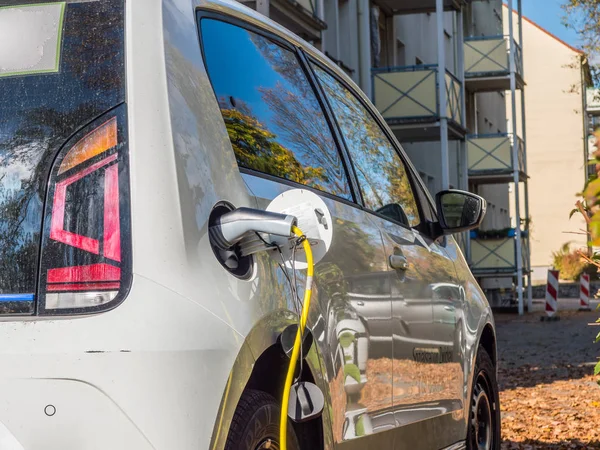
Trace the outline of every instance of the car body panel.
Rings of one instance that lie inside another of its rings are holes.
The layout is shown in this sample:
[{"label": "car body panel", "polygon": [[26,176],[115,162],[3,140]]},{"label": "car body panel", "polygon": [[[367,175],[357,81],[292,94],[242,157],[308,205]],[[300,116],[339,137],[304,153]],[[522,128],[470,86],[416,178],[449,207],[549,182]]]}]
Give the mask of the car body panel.
[{"label": "car body panel", "polygon": [[[383,272],[385,259],[379,230],[370,219],[368,214],[355,207],[323,197],[324,201],[332,215],[333,241],[329,250],[322,260],[315,265],[312,311],[308,323],[309,328],[318,322],[318,315],[326,316],[325,341],[316,340],[321,345],[320,352],[326,360],[328,388],[331,404],[334,442],[339,443],[345,440],[364,437],[342,432],[347,418],[355,416],[355,410],[362,410],[367,417],[379,416],[375,426],[367,430],[375,433],[394,427],[393,416],[380,414],[392,408],[392,390],[391,379],[377,377],[373,367],[391,361],[392,345],[390,341],[376,342],[371,339],[370,328],[372,317],[365,317],[362,312],[371,310],[368,306],[371,301],[380,305],[381,299],[373,299],[350,288],[360,286],[355,279],[363,279]],[[244,178],[250,190],[256,197],[259,209],[265,209],[276,196],[292,188],[282,182],[255,175],[245,174]],[[389,327],[391,318],[390,302],[387,296],[387,312],[377,305],[374,309],[384,314],[376,319]],[[298,275],[299,295],[303,295],[304,275],[301,271]],[[275,262],[266,258],[274,272],[280,270]],[[287,290],[280,295],[291,300],[292,294]],[[356,293],[360,296],[363,307],[356,305]],[[350,367],[358,368],[358,374],[351,371]],[[287,308],[294,309],[293,304],[289,303]]]},{"label": "car body panel", "polygon": [[[240,173],[200,52],[195,9],[202,8],[247,21],[299,46],[353,87],[351,80],[311,46],[274,23],[232,0],[127,0],[126,5],[126,96],[129,132],[133,266],[133,282],[127,299],[113,311],[74,318],[0,317],[3,398],[12,399],[0,405],[0,431],[29,450],[79,448],[223,449],[235,406],[258,358],[277,342],[279,331],[294,321],[289,294],[273,260],[267,254],[257,257],[257,275],[249,282],[228,274],[214,259],[207,232],[208,215],[216,202],[225,200],[237,206],[264,207],[277,192],[290,187],[263,178],[251,180]],[[379,317],[392,320],[392,298],[389,290],[389,316],[380,297],[373,313],[359,309],[358,301],[366,302],[370,294],[354,289],[338,305],[326,299],[327,281],[316,282],[316,306],[309,315],[317,343],[307,361],[329,404],[341,410],[323,415],[325,449],[342,448],[430,448],[443,428],[456,443],[466,436],[466,418],[454,411],[440,414],[437,421],[422,420],[397,428],[392,399],[392,376],[383,378],[383,397],[369,397],[363,385],[350,403],[331,398],[332,384],[346,361],[339,356],[339,336],[346,330],[355,331],[353,362],[367,374],[371,360],[392,358],[391,341],[377,342],[377,336],[385,333],[385,320],[372,329],[384,327],[369,340],[369,325]],[[464,288],[464,348],[466,375],[472,373],[479,340],[484,326],[494,326],[491,311],[453,239],[449,238],[446,249],[455,266],[455,282]],[[345,276],[388,274],[380,226],[362,209],[324,199],[336,217],[366,226],[365,233],[380,254],[364,271],[350,269],[340,243],[335,241],[330,262],[341,264]],[[363,415],[372,434],[356,438],[356,420]],[[465,376],[464,395],[470,392],[470,377]],[[57,410],[53,416],[46,413],[49,404]],[[268,183],[267,196],[259,187]],[[355,93],[368,102],[365,96],[355,87]],[[454,426],[462,417],[464,428]],[[346,418],[353,423],[344,429]],[[96,420],[95,429],[87,423]]]}]

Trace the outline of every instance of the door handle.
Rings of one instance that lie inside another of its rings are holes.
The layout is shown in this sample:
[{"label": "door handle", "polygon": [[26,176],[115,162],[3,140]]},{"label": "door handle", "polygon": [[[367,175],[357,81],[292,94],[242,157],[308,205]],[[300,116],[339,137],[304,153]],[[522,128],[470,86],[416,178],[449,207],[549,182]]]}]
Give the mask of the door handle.
[{"label": "door handle", "polygon": [[364,302],[362,301],[357,301],[357,305],[360,306],[364,306]]},{"label": "door handle", "polygon": [[455,308],[454,308],[450,306],[444,306],[444,310],[452,312],[455,311]]},{"label": "door handle", "polygon": [[389,258],[389,266],[394,269],[403,271],[408,270],[409,266],[408,260],[402,255],[390,255]]}]

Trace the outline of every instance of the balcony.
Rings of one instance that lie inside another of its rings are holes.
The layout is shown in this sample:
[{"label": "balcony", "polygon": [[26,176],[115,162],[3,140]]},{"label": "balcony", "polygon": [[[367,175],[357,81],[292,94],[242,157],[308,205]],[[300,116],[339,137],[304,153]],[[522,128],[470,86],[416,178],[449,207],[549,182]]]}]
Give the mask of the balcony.
[{"label": "balcony", "polygon": [[[383,8],[387,13],[396,14],[407,14],[434,13],[436,10],[436,0],[374,0],[374,3]],[[458,11],[471,0],[444,0],[444,11]]]},{"label": "balcony", "polygon": [[[304,39],[310,41],[320,41],[321,37],[321,31],[327,28],[326,23],[318,16],[319,6],[319,2],[324,0],[269,0],[269,18],[273,20]],[[257,10],[257,0],[239,0],[245,5]]]},{"label": "balcony", "polygon": [[[507,134],[477,135],[471,135],[467,136],[468,171],[469,181],[478,184],[495,184],[506,183],[514,181],[514,171],[516,167],[519,172],[519,180],[524,182],[527,178],[525,171],[525,153],[524,144],[521,138],[512,134]],[[512,146],[515,138],[517,139],[518,151],[518,160],[516,166],[513,157]]]},{"label": "balcony", "polygon": [[515,57],[516,85],[517,89],[522,89],[524,85],[523,76],[523,70],[522,49],[516,41],[507,36],[489,36],[485,37],[471,37],[465,38],[464,46],[465,78],[466,88],[471,92],[485,92],[510,90],[510,44],[515,45]]},{"label": "balcony", "polygon": [[379,110],[399,139],[406,142],[427,141],[436,141],[440,139],[440,119],[445,116],[448,120],[449,139],[462,139],[466,132],[463,126],[463,87],[460,81],[447,70],[445,77],[445,90],[447,106],[445,111],[440,111],[440,104],[438,92],[438,65],[418,65],[416,66],[392,67],[373,69],[373,97],[375,105]]},{"label": "balcony", "polygon": [[[516,229],[510,229],[504,230],[496,236],[488,232],[488,236],[484,237],[476,231],[471,232],[470,248],[471,262],[471,270],[475,276],[513,276],[517,274],[516,253]],[[528,272],[527,266],[529,247],[526,231],[522,231],[522,265],[524,273]]]}]

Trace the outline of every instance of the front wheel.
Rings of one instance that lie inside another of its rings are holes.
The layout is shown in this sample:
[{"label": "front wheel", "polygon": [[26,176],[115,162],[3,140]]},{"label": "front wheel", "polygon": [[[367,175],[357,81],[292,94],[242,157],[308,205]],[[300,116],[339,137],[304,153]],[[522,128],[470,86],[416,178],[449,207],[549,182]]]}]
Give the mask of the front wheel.
[{"label": "front wheel", "polygon": [[[277,450],[281,448],[279,438],[280,407],[275,398],[265,392],[254,390],[247,390],[242,395],[233,417],[225,447],[225,450]],[[296,450],[300,449],[293,427],[289,423],[288,430],[287,449]]]},{"label": "front wheel", "polygon": [[488,353],[484,348],[479,347],[476,360],[472,390],[470,398],[469,418],[467,440],[467,450],[499,450],[501,433],[499,396],[495,369]]}]

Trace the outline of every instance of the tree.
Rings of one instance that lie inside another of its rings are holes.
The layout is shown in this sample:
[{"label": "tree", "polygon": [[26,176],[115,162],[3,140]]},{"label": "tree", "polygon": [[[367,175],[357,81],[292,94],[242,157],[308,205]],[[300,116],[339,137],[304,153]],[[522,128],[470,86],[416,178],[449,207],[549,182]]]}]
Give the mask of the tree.
[{"label": "tree", "polygon": [[[567,27],[576,31],[581,39],[581,45],[582,49],[591,63],[598,62],[600,57],[600,0],[566,0],[562,6],[565,13],[563,22]],[[599,80],[600,73],[597,66],[590,64],[593,78],[596,84]]]},{"label": "tree", "polygon": [[411,223],[418,217],[418,213],[408,175],[401,160],[378,124],[370,115],[356,98],[352,92],[344,88],[332,77],[320,69],[316,69],[317,76],[322,85],[336,115],[337,120],[354,161],[354,166],[362,188],[363,197],[368,206],[378,209],[390,204],[399,204]]},{"label": "tree", "polygon": [[321,106],[296,56],[287,50],[258,36],[252,36],[252,40],[257,48],[270,63],[270,65],[286,82],[278,81],[275,87],[262,87],[258,88],[266,105],[273,114],[272,124],[276,127],[279,136],[285,139],[288,145],[292,146],[302,161],[309,165],[323,168],[323,179],[327,184],[323,190],[345,197],[349,198],[348,182],[344,173],[343,166],[337,152],[334,140]]},{"label": "tree", "polygon": [[253,116],[246,105],[237,105],[236,109],[226,107],[225,99],[220,99],[222,115],[238,162],[241,166],[251,168],[262,172],[279,176],[284,173],[287,179],[322,190],[321,183],[325,178],[324,168],[319,167],[303,166],[296,158],[292,151],[282,146],[277,140],[277,136],[266,130],[258,120]]},{"label": "tree", "polygon": [[[596,248],[600,246],[600,135],[597,131],[595,134],[596,139],[594,145],[596,150],[593,154],[594,160],[589,162],[595,165],[596,172],[589,177],[580,198],[576,203],[576,208],[571,212],[571,216],[575,214],[580,213],[585,219],[587,226],[586,232],[588,240],[588,246],[592,249]],[[591,252],[579,250],[578,253],[580,257],[588,263],[600,270],[600,252],[596,251]],[[600,374],[600,362],[598,362],[595,367],[594,371],[595,375]],[[600,340],[600,333],[598,333],[595,340],[597,344]],[[596,322],[600,322],[599,318]]]},{"label": "tree", "polygon": [[[600,80],[600,73],[598,63],[600,56],[600,0],[565,0],[563,8],[566,13],[564,19],[565,25],[577,32],[581,40],[583,50],[588,56],[593,80],[596,85]],[[597,130],[594,137],[596,137],[594,159],[591,163],[595,164],[596,173],[590,176],[581,195],[581,199],[577,201],[576,207],[570,214],[581,213],[586,221],[587,225],[588,245],[592,248],[600,246],[600,135]],[[579,251],[580,258],[600,269],[600,252],[595,251],[589,252]],[[600,361],[595,367],[594,374],[600,374]],[[596,342],[600,342],[600,333],[597,334]]]}]

